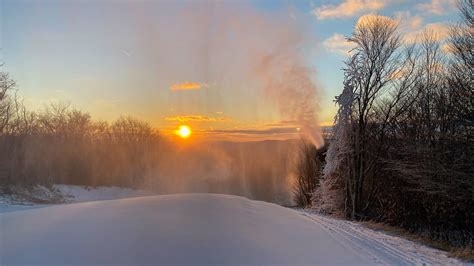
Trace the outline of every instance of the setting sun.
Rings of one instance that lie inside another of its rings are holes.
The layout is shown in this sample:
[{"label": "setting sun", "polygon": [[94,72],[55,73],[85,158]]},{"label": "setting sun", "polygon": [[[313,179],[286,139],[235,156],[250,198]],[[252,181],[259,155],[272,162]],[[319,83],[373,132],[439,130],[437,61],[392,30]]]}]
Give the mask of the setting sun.
[{"label": "setting sun", "polygon": [[190,127],[189,127],[185,125],[181,125],[176,132],[176,134],[180,136],[182,138],[187,138],[191,135],[191,131]]}]

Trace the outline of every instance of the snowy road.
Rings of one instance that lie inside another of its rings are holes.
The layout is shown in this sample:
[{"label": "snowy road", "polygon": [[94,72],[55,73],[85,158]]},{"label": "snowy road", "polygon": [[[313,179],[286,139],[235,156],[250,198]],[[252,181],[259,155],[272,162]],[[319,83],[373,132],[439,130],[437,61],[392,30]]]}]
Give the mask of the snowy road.
[{"label": "snowy road", "polygon": [[274,204],[249,200],[241,197],[211,194],[178,194],[80,203],[17,211],[0,214],[0,265],[25,264],[68,265],[72,264],[153,265],[335,265],[406,264],[460,264],[457,260],[451,259],[442,253],[410,242],[370,230],[356,224],[284,208]]}]

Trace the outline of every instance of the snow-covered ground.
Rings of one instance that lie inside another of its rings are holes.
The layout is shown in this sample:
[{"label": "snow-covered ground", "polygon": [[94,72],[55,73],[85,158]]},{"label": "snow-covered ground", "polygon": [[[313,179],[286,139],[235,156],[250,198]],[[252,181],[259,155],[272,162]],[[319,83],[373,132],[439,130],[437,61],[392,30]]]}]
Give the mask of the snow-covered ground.
[{"label": "snow-covered ground", "polygon": [[424,265],[461,265],[464,263],[454,258],[449,258],[446,252],[428,247],[401,237],[390,235],[381,231],[376,231],[358,223],[333,218],[319,214],[306,211],[300,210],[300,214],[310,219],[315,223],[321,226],[329,234],[334,238],[361,256],[371,258],[375,262],[379,264],[390,265]]},{"label": "snow-covered ground", "polygon": [[[361,225],[285,208],[274,204],[250,200],[235,196],[212,194],[178,194],[174,195],[150,196],[113,200],[104,200],[60,205],[0,214],[0,265],[23,264],[67,265],[71,264],[154,265],[335,265],[410,264],[461,264],[461,262],[447,257],[445,253],[428,248],[412,242],[368,229]],[[84,200],[98,197],[83,197]]]},{"label": "snow-covered ground", "polygon": [[82,202],[102,200],[109,200],[127,198],[146,196],[152,195],[157,194],[150,191],[142,190],[120,187],[113,187],[115,186],[107,187],[100,186],[96,187],[73,186],[71,185],[54,185],[54,188],[59,190],[62,194],[66,196],[68,202]]},{"label": "snow-covered ground", "polygon": [[[53,204],[62,203],[73,203],[90,201],[118,199],[144,196],[156,194],[149,191],[110,186],[110,187],[97,186],[99,187],[90,187],[70,185],[53,185],[51,189],[41,186],[36,186],[30,190],[22,189],[21,193],[16,193],[24,196],[0,195],[0,213],[38,208],[52,206],[52,204],[39,204],[37,201],[52,202],[56,199],[61,201]],[[25,200],[25,195],[30,198],[34,198],[36,202],[26,199]]]}]

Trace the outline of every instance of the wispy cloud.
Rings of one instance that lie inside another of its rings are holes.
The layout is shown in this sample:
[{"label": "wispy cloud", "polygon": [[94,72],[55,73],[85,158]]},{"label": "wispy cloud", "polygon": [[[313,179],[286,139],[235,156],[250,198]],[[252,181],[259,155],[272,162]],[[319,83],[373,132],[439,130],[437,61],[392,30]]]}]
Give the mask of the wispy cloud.
[{"label": "wispy cloud", "polygon": [[336,33],[327,39],[323,41],[323,46],[328,50],[335,53],[342,55],[348,55],[350,54],[350,50],[354,48],[354,44],[346,40],[346,38],[341,34]]},{"label": "wispy cloud", "polygon": [[189,90],[197,90],[203,87],[200,83],[192,82],[185,82],[181,83],[177,83],[170,86],[170,90],[174,91]]},{"label": "wispy cloud", "polygon": [[259,129],[239,129],[217,130],[211,130],[208,132],[212,133],[216,133],[235,134],[256,135],[265,135],[286,134],[297,134],[299,133],[298,128],[292,127],[275,127],[277,128]]},{"label": "wispy cloud", "polygon": [[423,17],[417,14],[418,15],[412,15],[410,11],[399,11],[394,13],[395,19],[399,24],[399,28],[402,32],[406,32],[415,30],[420,29],[423,23]]},{"label": "wispy cloud", "polygon": [[294,128],[298,127],[298,121],[294,120],[284,120],[280,121],[277,121],[268,123],[263,126],[267,127],[294,127]]},{"label": "wispy cloud", "polygon": [[430,23],[428,24],[427,24],[423,27],[417,30],[406,33],[404,37],[405,42],[410,43],[414,43],[418,42],[423,39],[421,38],[425,32],[426,33],[431,34],[434,39],[438,41],[442,41],[446,40],[449,36],[449,25],[444,23]]},{"label": "wispy cloud", "polygon": [[192,121],[193,122],[224,122],[229,121],[229,119],[222,117],[217,117],[219,118],[214,117],[210,117],[202,115],[178,115],[180,116],[167,117],[163,118],[168,121],[188,122]]},{"label": "wispy cloud", "polygon": [[456,0],[431,0],[430,2],[422,3],[417,5],[416,7],[418,10],[432,14],[439,15],[443,15],[454,10],[455,10],[456,4]]},{"label": "wispy cloud", "polygon": [[391,1],[387,0],[344,0],[343,2],[337,5],[323,5],[314,9],[313,14],[320,20],[335,18],[351,17],[359,15],[364,13],[376,11],[383,9]]}]

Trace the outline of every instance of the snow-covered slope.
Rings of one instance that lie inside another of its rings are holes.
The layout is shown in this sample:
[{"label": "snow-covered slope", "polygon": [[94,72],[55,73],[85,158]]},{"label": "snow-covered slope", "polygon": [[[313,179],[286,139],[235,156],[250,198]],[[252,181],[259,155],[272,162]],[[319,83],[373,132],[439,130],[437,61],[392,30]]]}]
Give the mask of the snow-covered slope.
[{"label": "snow-covered slope", "polygon": [[[321,219],[273,204],[249,200],[241,197],[211,194],[177,194],[69,204],[0,214],[0,265],[22,264],[67,265],[75,264],[88,265],[94,264],[125,265],[318,265],[352,265],[422,263],[424,258],[416,261],[414,255],[396,251],[397,247],[388,248],[382,243],[368,239],[361,242],[354,239],[375,237],[367,233],[348,232],[346,227],[337,225]],[[449,259],[437,261],[432,259],[427,262],[452,263]]]},{"label": "snow-covered slope", "polygon": [[144,264],[163,265],[170,264],[203,265],[239,264],[252,265],[275,264],[293,265],[300,264],[354,263],[363,264],[369,262],[343,246],[318,225],[294,211],[272,204],[248,200],[240,197],[210,194],[178,194],[180,195],[156,196],[72,204],[0,214],[1,223],[0,264],[26,263],[31,264]]}]

